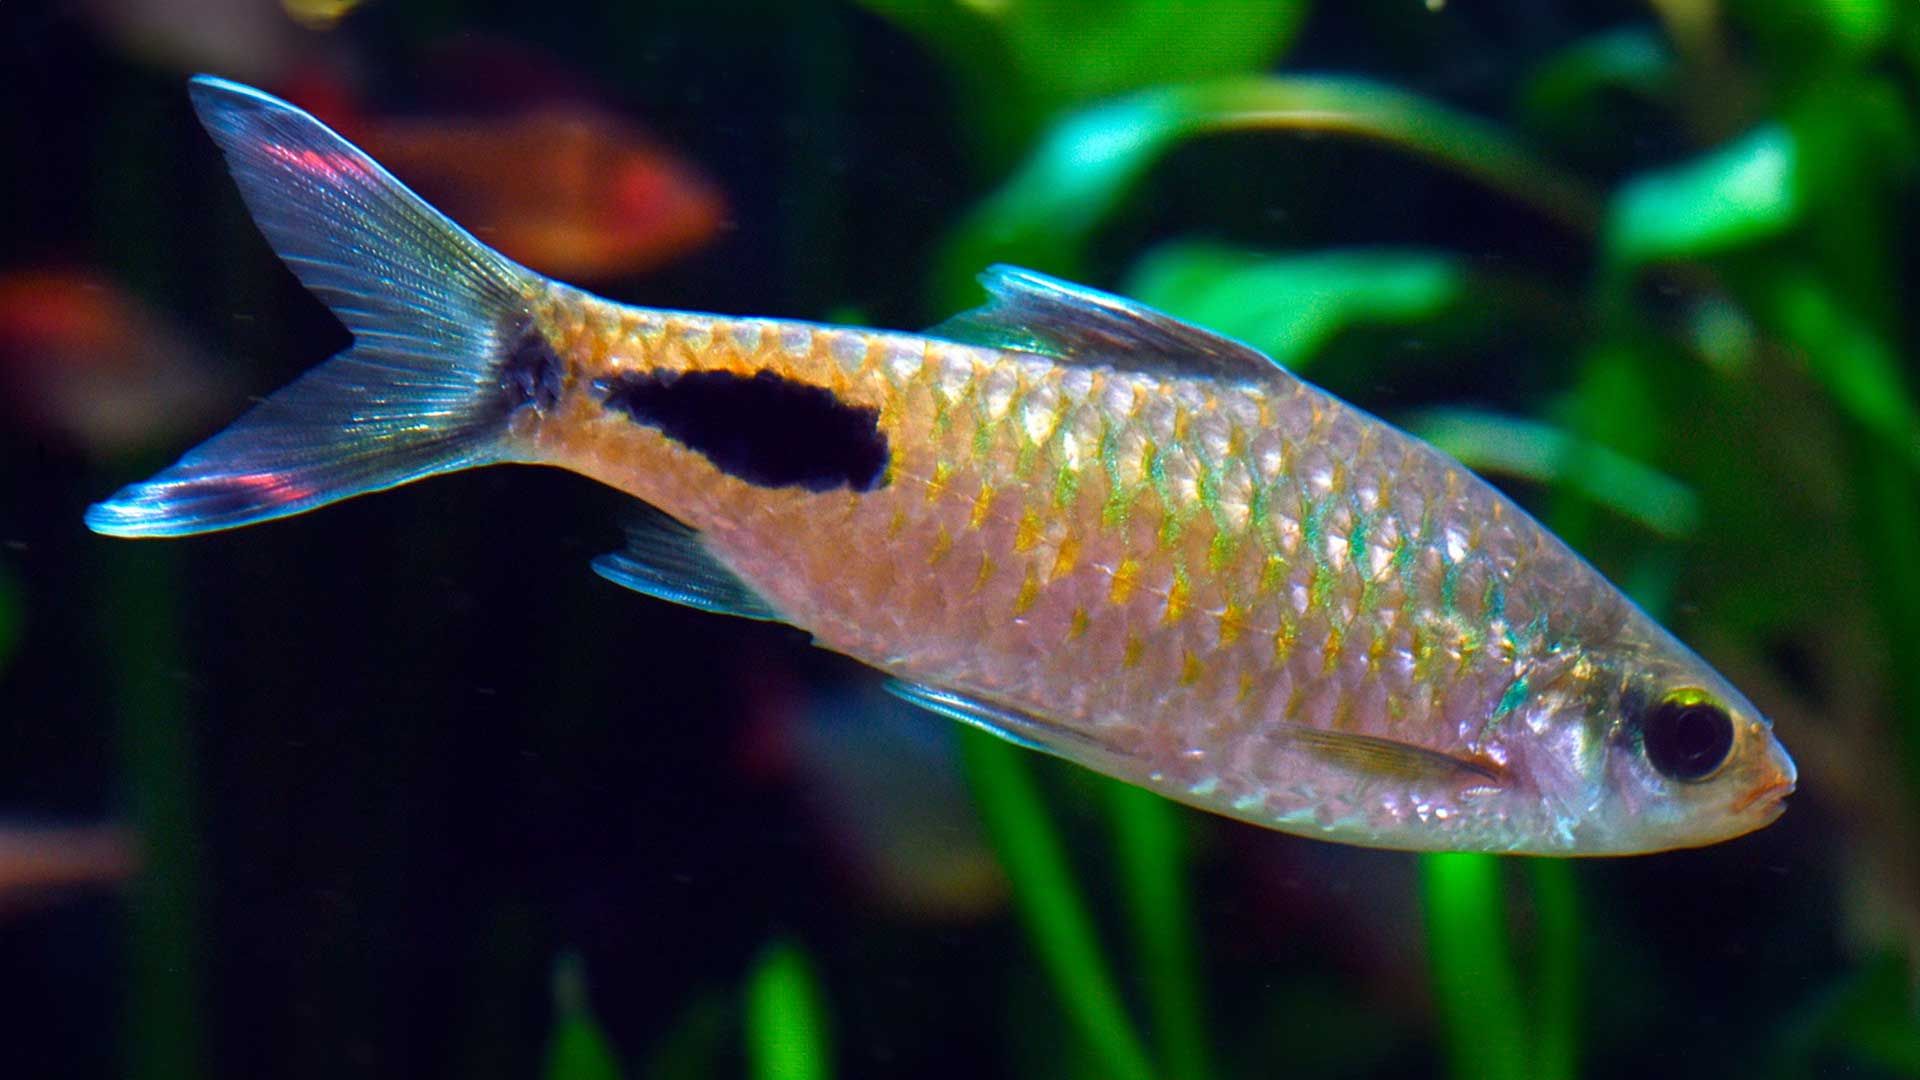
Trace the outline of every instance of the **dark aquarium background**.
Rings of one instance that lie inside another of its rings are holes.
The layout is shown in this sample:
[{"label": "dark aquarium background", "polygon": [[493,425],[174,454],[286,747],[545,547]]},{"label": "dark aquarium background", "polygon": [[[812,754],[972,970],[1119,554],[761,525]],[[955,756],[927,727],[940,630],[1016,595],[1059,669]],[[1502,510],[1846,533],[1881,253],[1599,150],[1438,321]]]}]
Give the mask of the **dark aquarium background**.
[{"label": "dark aquarium background", "polygon": [[[283,1078],[1375,1077],[1920,1076],[1920,384],[1913,207],[1920,192],[1920,10],[1896,0],[1153,2],[1142,0],[791,1],[31,0],[0,5],[0,510],[0,1077]],[[316,110],[477,232],[528,263],[625,302],[917,328],[976,302],[973,273],[1004,260],[1125,293],[1258,345],[1319,384],[1451,450],[1540,515],[1773,715],[1802,772],[1787,816],[1761,833],[1701,851],[1584,862],[1377,853],[1293,838],[1202,815],[913,712],[791,629],[715,618],[622,592],[586,569],[619,542],[624,497],[562,472],[508,467],[446,477],[263,527],[171,543],[110,541],[83,529],[84,506],[160,466],[346,340],[269,252],[189,109],[183,78],[198,70],[247,80]]]}]

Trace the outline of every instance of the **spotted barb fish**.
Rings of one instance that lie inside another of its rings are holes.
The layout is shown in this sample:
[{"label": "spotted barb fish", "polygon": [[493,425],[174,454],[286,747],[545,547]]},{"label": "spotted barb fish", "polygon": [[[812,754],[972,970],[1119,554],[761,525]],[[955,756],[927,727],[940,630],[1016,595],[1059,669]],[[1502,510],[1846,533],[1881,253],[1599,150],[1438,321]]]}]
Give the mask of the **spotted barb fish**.
[{"label": "spotted barb fish", "polygon": [[1755,706],[1517,506],[1443,453],[1295,378],[1254,349],[1115,296],[1005,266],[984,273],[988,303],[919,334],[651,309],[612,303],[523,269],[481,244],[308,114],[244,85],[199,77],[191,95],[266,239],[354,335],[354,345],[269,398],[165,471],[90,508],[91,528],[121,537],[176,536],[246,525],[444,472],[503,462],[557,465],[621,489],[653,509],[622,550],[594,562],[601,575],[642,593],[714,612],[787,623],[890,676],[895,692],[934,711],[1197,807],[1286,832],[1377,847],[1573,855],[1628,854],[1717,842],[1771,823],[1796,782],[1794,765]]}]

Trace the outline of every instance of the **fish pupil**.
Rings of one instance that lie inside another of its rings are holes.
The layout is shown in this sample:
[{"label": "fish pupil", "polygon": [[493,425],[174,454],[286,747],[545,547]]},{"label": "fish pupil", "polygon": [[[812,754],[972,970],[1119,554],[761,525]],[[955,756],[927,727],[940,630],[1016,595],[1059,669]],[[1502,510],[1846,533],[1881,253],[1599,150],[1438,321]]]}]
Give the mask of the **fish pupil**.
[{"label": "fish pupil", "polygon": [[1649,763],[1663,775],[1676,780],[1699,780],[1711,774],[1726,760],[1733,743],[1733,724],[1727,713],[1716,705],[1705,702],[1685,702],[1669,700],[1659,703],[1648,715],[1643,723],[1642,744]]},{"label": "fish pupil", "polygon": [[889,457],[888,441],[878,426],[878,410],[847,405],[830,390],[761,370],[750,377],[723,371],[655,371],[600,380],[605,405],[703,455],[719,469],[749,483],[768,488],[798,487],[815,493],[846,488],[864,493],[882,484]]}]

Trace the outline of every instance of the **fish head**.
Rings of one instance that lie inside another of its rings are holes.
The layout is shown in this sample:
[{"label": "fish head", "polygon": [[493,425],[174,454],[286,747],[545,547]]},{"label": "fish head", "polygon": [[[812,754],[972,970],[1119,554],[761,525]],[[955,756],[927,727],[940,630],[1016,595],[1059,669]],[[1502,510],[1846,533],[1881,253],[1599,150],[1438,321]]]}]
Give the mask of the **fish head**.
[{"label": "fish head", "polygon": [[1695,653],[1636,610],[1604,646],[1574,645],[1556,659],[1524,717],[1526,733],[1514,761],[1554,826],[1544,834],[1559,837],[1549,854],[1628,855],[1707,845],[1731,839],[1770,824],[1782,814],[1797,777],[1795,765],[1762,712]]}]

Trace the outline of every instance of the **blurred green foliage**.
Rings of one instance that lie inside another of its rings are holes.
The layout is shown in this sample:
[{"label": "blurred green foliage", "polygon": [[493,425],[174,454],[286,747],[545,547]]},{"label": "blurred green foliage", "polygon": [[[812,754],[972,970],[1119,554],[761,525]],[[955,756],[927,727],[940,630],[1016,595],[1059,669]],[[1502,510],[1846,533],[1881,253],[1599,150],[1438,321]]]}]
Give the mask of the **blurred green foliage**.
[{"label": "blurred green foliage", "polygon": [[24,613],[23,606],[18,594],[18,586],[4,565],[0,565],[0,671],[4,671],[6,665],[12,654],[20,636]]},{"label": "blurred green foliage", "polygon": [[750,1076],[758,1080],[829,1080],[833,1073],[825,997],[812,963],[798,945],[784,941],[771,944],[761,955],[748,978],[745,994],[746,1044]]},{"label": "blurred green foliage", "polygon": [[1109,963],[1101,950],[1093,919],[1076,883],[1057,828],[1051,820],[1023,751],[985,733],[964,728],[959,734],[964,764],[987,830],[1011,883],[1018,909],[1071,1023],[1098,1058],[1103,1073],[1117,1078],[1146,1078],[1154,1075],[1145,1046],[1132,1025]]},{"label": "blurred green foliage", "polygon": [[555,1023],[548,1045],[543,1080],[620,1080],[622,1073],[613,1049],[593,1015],[588,1001],[583,962],[577,955],[565,954],[555,961],[553,977]]},{"label": "blurred green foliage", "polygon": [[[1478,116],[1390,85],[1359,78],[1262,73],[1298,22],[1290,11],[1237,52],[1161,27],[1150,66],[1126,43],[1147,21],[1102,20],[1114,39],[1060,34],[1056,21],[1086,18],[1076,5],[870,3],[948,61],[990,168],[1013,164],[947,238],[931,271],[937,308],[966,307],[979,269],[1001,260],[1086,280],[1094,246],[1174,149],[1227,132],[1315,133],[1371,140],[1469,179],[1566,230],[1592,266],[1583,283],[1507,260],[1494,269],[1471,251],[1405,248],[1252,250],[1196,235],[1133,253],[1122,291],[1259,347],[1293,370],[1335,370],[1386,331],[1471,344],[1475,336],[1530,332],[1561,358],[1515,414],[1469,404],[1430,406],[1395,419],[1488,475],[1519,480],[1551,524],[1658,614],[1683,587],[1690,601],[1677,629],[1737,657],[1819,646],[1833,619],[1875,618],[1887,652],[1846,657],[1842,681],[1870,687],[1871,707],[1826,731],[1788,730],[1786,740],[1818,743],[1805,782],[1845,785],[1848,757],[1899,746],[1907,792],[1920,787],[1920,415],[1913,392],[1899,236],[1915,173],[1920,10],[1886,3],[1654,0],[1655,25],[1615,26],[1541,56],[1515,74],[1510,116]],[[1576,868],[1555,863],[1516,877],[1484,857],[1440,856],[1423,860],[1435,991],[1454,1076],[1572,1076],[1581,1073],[1582,907]],[[1006,750],[970,749],[973,775],[1034,939],[1069,1016],[1112,1075],[1142,1075],[1149,1057],[1126,1015],[1038,793]],[[1167,943],[1184,939],[1182,901],[1154,892],[1144,867],[1176,879],[1180,845],[1115,795],[1115,835],[1131,836],[1121,871],[1139,919],[1134,941],[1163,1050],[1202,1029],[1193,963],[1168,965]],[[1796,1034],[1798,1061],[1838,1045],[1883,1068],[1913,1075],[1913,982],[1878,975],[1808,1005],[1821,1018]],[[1904,843],[1918,815],[1911,796],[1894,792],[1895,821],[1856,822],[1865,846]],[[1786,717],[1819,714],[1818,689],[1775,682],[1761,706]],[[1527,949],[1511,947],[1504,892],[1517,887],[1535,927]],[[1166,1075],[1201,1075],[1210,1062],[1166,1056]],[[1650,158],[1642,135],[1658,123],[1671,145]],[[1920,940],[1882,940],[1913,962]],[[1810,611],[1809,567],[1826,593]],[[1217,24],[1249,33],[1234,7]]]},{"label": "blurred green foliage", "polygon": [[1069,108],[1147,86],[1259,70],[1282,54],[1308,11],[1301,0],[1226,0],[1211,4],[1165,3],[1160,0],[1056,0],[1044,4],[1009,0],[862,0],[865,6],[911,32],[946,63],[984,157],[993,162],[1018,149],[1044,123]]},{"label": "blurred green foliage", "polygon": [[971,295],[970,278],[987,264],[1007,262],[1072,277],[1083,273],[1085,249],[1094,233],[1157,160],[1178,144],[1203,136],[1235,131],[1324,132],[1376,140],[1475,178],[1557,220],[1580,228],[1592,224],[1599,210],[1585,184],[1534,157],[1507,133],[1470,115],[1392,87],[1357,78],[1273,76],[1165,86],[1088,107],[1054,122],[1008,179],[971,212],[944,247],[935,275],[935,296],[942,308],[961,306]]}]

